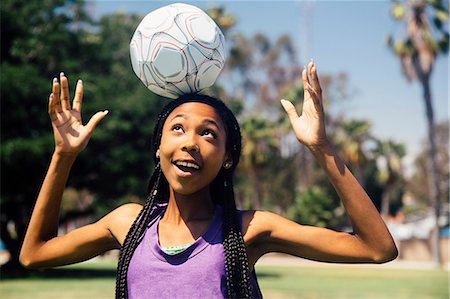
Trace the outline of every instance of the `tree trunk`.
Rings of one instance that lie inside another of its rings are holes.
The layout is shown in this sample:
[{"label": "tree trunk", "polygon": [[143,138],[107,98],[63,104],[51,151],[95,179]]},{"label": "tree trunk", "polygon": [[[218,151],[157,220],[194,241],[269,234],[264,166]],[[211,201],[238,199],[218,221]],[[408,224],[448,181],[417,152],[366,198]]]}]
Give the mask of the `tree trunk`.
[{"label": "tree trunk", "polygon": [[425,73],[422,69],[420,63],[420,59],[418,55],[414,55],[413,60],[414,66],[420,82],[423,88],[423,97],[425,105],[427,121],[429,146],[428,151],[428,163],[427,163],[429,183],[429,190],[430,198],[433,208],[433,215],[435,226],[431,233],[430,237],[431,241],[432,257],[437,266],[441,265],[442,260],[440,250],[439,227],[438,220],[440,213],[440,199],[441,197],[439,185],[439,179],[437,167],[437,149],[435,137],[435,132],[434,115],[432,103],[432,99],[429,81],[429,75],[431,72],[431,67],[429,72]]}]

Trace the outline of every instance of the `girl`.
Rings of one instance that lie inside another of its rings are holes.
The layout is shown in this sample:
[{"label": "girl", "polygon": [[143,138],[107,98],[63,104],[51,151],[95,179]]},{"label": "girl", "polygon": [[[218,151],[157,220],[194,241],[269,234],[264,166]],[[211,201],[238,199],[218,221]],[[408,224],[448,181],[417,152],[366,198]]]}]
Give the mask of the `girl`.
[{"label": "girl", "polygon": [[394,259],[398,253],[390,234],[369,197],[333,150],[326,136],[320,84],[315,65],[311,62],[301,74],[306,96],[300,116],[291,102],[282,99],[281,104],[286,111],[297,139],[310,149],[339,194],[354,229],[352,234],[298,224],[275,214],[264,211],[237,211],[235,205],[232,180],[234,171],[239,161],[241,138],[238,124],[232,113],[221,101],[202,95],[187,95],[169,103],[159,116],[154,133],[153,153],[156,165],[149,184],[147,201],[144,206],[137,204],[127,204],[119,207],[95,223],[76,229],[63,236],[57,236],[58,218],[62,194],[72,165],[79,152],[84,149],[95,127],[108,111],[96,113],[86,125],[82,125],[80,114],[83,91],[82,81],[78,82],[71,108],[67,80],[62,72],[59,83],[55,77],[49,101],[49,112],[54,132],[55,148],[48,171],[37,199],[20,255],[20,262],[27,268],[44,268],[80,262],[112,249],[120,248],[116,287],[116,298],[262,298],[254,271],[254,265],[262,255],[271,252],[281,252],[317,261],[347,263],[383,263]]}]

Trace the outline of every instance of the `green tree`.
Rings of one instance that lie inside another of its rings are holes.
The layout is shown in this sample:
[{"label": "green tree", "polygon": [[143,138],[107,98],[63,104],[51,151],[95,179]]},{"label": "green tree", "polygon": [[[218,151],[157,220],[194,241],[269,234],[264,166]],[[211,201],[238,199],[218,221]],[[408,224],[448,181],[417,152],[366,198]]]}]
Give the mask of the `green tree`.
[{"label": "green tree", "polygon": [[449,34],[445,25],[449,19],[449,6],[448,1],[436,0],[409,0],[401,1],[395,0],[392,5],[391,14],[395,20],[404,21],[406,35],[406,39],[397,39],[396,41],[392,35],[388,35],[388,45],[400,59],[403,72],[408,81],[416,79],[420,82],[423,90],[423,98],[425,107],[428,130],[429,144],[429,150],[428,157],[430,166],[427,172],[430,178],[430,198],[432,199],[436,223],[436,227],[432,232],[432,253],[433,259],[437,264],[441,264],[439,240],[439,229],[437,220],[440,214],[440,191],[436,155],[437,151],[436,147],[435,126],[434,114],[430,82],[430,78],[437,55],[448,53],[449,41]]},{"label": "green tree", "polygon": [[274,134],[275,130],[273,123],[266,119],[255,115],[249,115],[241,120],[241,130],[243,142],[240,171],[246,173],[251,188],[250,197],[251,208],[256,209],[260,209],[263,196],[262,183],[262,173],[271,159],[278,149],[278,143],[279,141]]},{"label": "green tree", "polygon": [[[91,22],[82,9],[82,1],[67,1],[49,0],[43,5],[41,1],[17,1],[5,0],[0,3],[1,17],[1,92],[1,134],[2,138],[1,151],[1,213],[0,228],[3,240],[14,258],[7,267],[17,268],[17,255],[21,237],[23,233],[30,208],[33,203],[52,148],[52,138],[46,110],[48,96],[51,84],[51,78],[57,75],[62,69],[77,74],[85,65],[75,62],[71,59],[79,57],[79,50],[81,42],[80,35],[83,25]],[[16,233],[8,234],[7,223],[13,224],[16,229]]]},{"label": "green tree", "polygon": [[289,217],[299,223],[307,225],[311,225],[323,227],[328,227],[332,226],[334,216],[335,206],[331,197],[321,188],[317,186],[310,186],[307,190],[296,197],[294,203],[291,207],[288,212]]},{"label": "green tree", "polygon": [[[448,120],[438,123],[436,126],[437,161],[439,177],[439,186],[441,194],[441,202],[448,204],[450,179],[449,178],[449,124]],[[427,146],[424,146],[424,150],[419,153],[414,162],[415,170],[407,184],[407,189],[418,201],[423,206],[429,206],[431,202],[429,197],[430,177],[422,175],[427,172],[428,162],[428,150]],[[427,144],[427,139],[422,143]]]},{"label": "green tree", "polygon": [[[51,79],[63,70],[69,78],[71,93],[77,78],[83,79],[85,88],[83,114],[88,117],[98,110],[110,109],[108,117],[96,130],[87,148],[78,158],[72,171],[68,186],[95,195],[92,203],[101,214],[124,201],[141,199],[146,193],[147,180],[152,168],[152,158],[149,154],[154,121],[165,101],[148,91],[133,73],[129,59],[129,41],[139,21],[140,16],[117,14],[104,17],[96,24],[85,14],[83,1],[55,1],[43,4],[39,1],[1,1],[2,38],[1,85],[1,132],[2,136],[1,153],[1,237],[14,258],[8,267],[17,268],[17,255],[22,236],[49,160],[53,147],[51,128],[47,113],[47,101],[51,85]],[[8,223],[14,225],[16,232],[9,234],[7,228]]]},{"label": "green tree", "polygon": [[370,127],[371,126],[369,122],[365,120],[355,119],[349,120],[340,120],[334,136],[336,140],[335,142],[342,155],[345,162],[352,168],[355,173],[355,175],[363,187],[367,184],[363,170],[367,160],[364,146],[367,141],[371,140]]},{"label": "green tree", "polygon": [[118,13],[104,16],[99,20],[97,33],[91,33],[87,38],[95,50],[99,71],[92,71],[86,74],[85,87],[87,99],[93,99],[86,107],[89,114],[101,109],[108,109],[110,113],[101,126],[97,128],[93,139],[81,156],[73,171],[72,184],[78,188],[87,188],[96,193],[107,210],[128,199],[137,196],[142,199],[146,194],[146,182],[152,168],[152,158],[150,154],[154,122],[160,110],[167,100],[159,97],[152,93],[137,79],[131,67],[129,55],[129,43],[132,35],[141,18],[140,16]]},{"label": "green tree", "polygon": [[403,168],[402,170],[401,160],[406,154],[404,146],[392,140],[388,140],[384,141],[378,140],[377,145],[374,151],[376,156],[377,161],[381,164],[378,168],[379,169],[378,176],[378,180],[383,189],[381,199],[381,215],[386,219],[390,211],[390,199],[395,191],[403,189],[404,181]]}]

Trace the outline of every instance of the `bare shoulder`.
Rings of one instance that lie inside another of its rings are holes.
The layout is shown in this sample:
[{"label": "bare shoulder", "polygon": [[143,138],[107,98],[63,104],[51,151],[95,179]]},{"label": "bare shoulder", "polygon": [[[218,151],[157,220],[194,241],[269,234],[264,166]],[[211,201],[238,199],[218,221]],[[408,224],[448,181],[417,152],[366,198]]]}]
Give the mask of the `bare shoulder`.
[{"label": "bare shoulder", "polygon": [[242,215],[242,225],[243,237],[247,252],[250,268],[252,269],[260,257],[271,251],[270,245],[273,234],[278,224],[283,223],[288,220],[278,215],[268,211],[250,210],[245,210]]},{"label": "bare shoulder", "polygon": [[285,218],[274,213],[268,211],[256,210],[244,210],[242,218],[242,228],[244,236],[244,240],[249,243],[261,241],[269,237],[273,230],[276,225],[282,223],[291,222]]},{"label": "bare shoulder", "polygon": [[142,209],[144,207],[140,204],[136,203],[128,203],[118,207],[109,213],[109,214],[106,216],[115,218],[118,217],[132,217],[136,218],[139,213]]},{"label": "bare shoulder", "polygon": [[142,210],[143,206],[139,204],[135,203],[129,203],[118,207],[102,218],[100,221],[104,223],[108,228],[117,241],[122,245],[128,232],[139,213]]},{"label": "bare shoulder", "polygon": [[272,212],[266,211],[245,211],[243,215],[243,225],[244,241],[248,244],[257,244],[262,247],[267,246],[267,252],[272,251],[270,249],[274,242],[287,241],[291,241],[293,235],[298,235],[300,234],[306,238],[316,233],[322,229],[319,228],[301,225],[289,219]]}]

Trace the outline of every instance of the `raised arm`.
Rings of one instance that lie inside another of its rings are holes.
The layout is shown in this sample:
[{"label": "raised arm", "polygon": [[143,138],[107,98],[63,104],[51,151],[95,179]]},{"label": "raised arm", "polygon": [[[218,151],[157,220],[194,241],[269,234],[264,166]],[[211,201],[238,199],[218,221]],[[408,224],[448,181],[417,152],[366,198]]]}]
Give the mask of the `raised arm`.
[{"label": "raised arm", "polygon": [[315,260],[330,262],[384,262],[394,259],[397,255],[397,250],[390,234],[383,221],[368,195],[335,152],[329,142],[325,131],[324,116],[321,89],[315,66],[311,61],[306,70],[301,73],[305,91],[305,97],[301,115],[299,115],[291,102],[282,99],[282,104],[290,120],[294,132],[298,140],[309,148],[327,175],[341,199],[354,230],[353,234],[339,232],[322,228],[300,225],[284,218],[268,212],[255,212],[249,226],[261,228],[255,234],[260,236],[260,241],[263,247],[263,253],[274,251],[287,253]]},{"label": "raised arm", "polygon": [[60,82],[55,78],[52,83],[52,92],[49,98],[48,111],[52,125],[55,143],[55,149],[46,175],[40,191],[29,223],[20,254],[20,262],[27,268],[42,268],[68,264],[84,260],[110,249],[118,247],[117,242],[108,228],[114,217],[114,212],[95,223],[76,230],[64,236],[57,237],[60,206],[63,192],[72,166],[79,152],[85,148],[96,125],[108,113],[105,111],[96,113],[86,125],[82,124],[80,111],[82,103],[83,91],[82,81],[78,81],[72,105],[70,103],[67,77],[61,72]]}]

